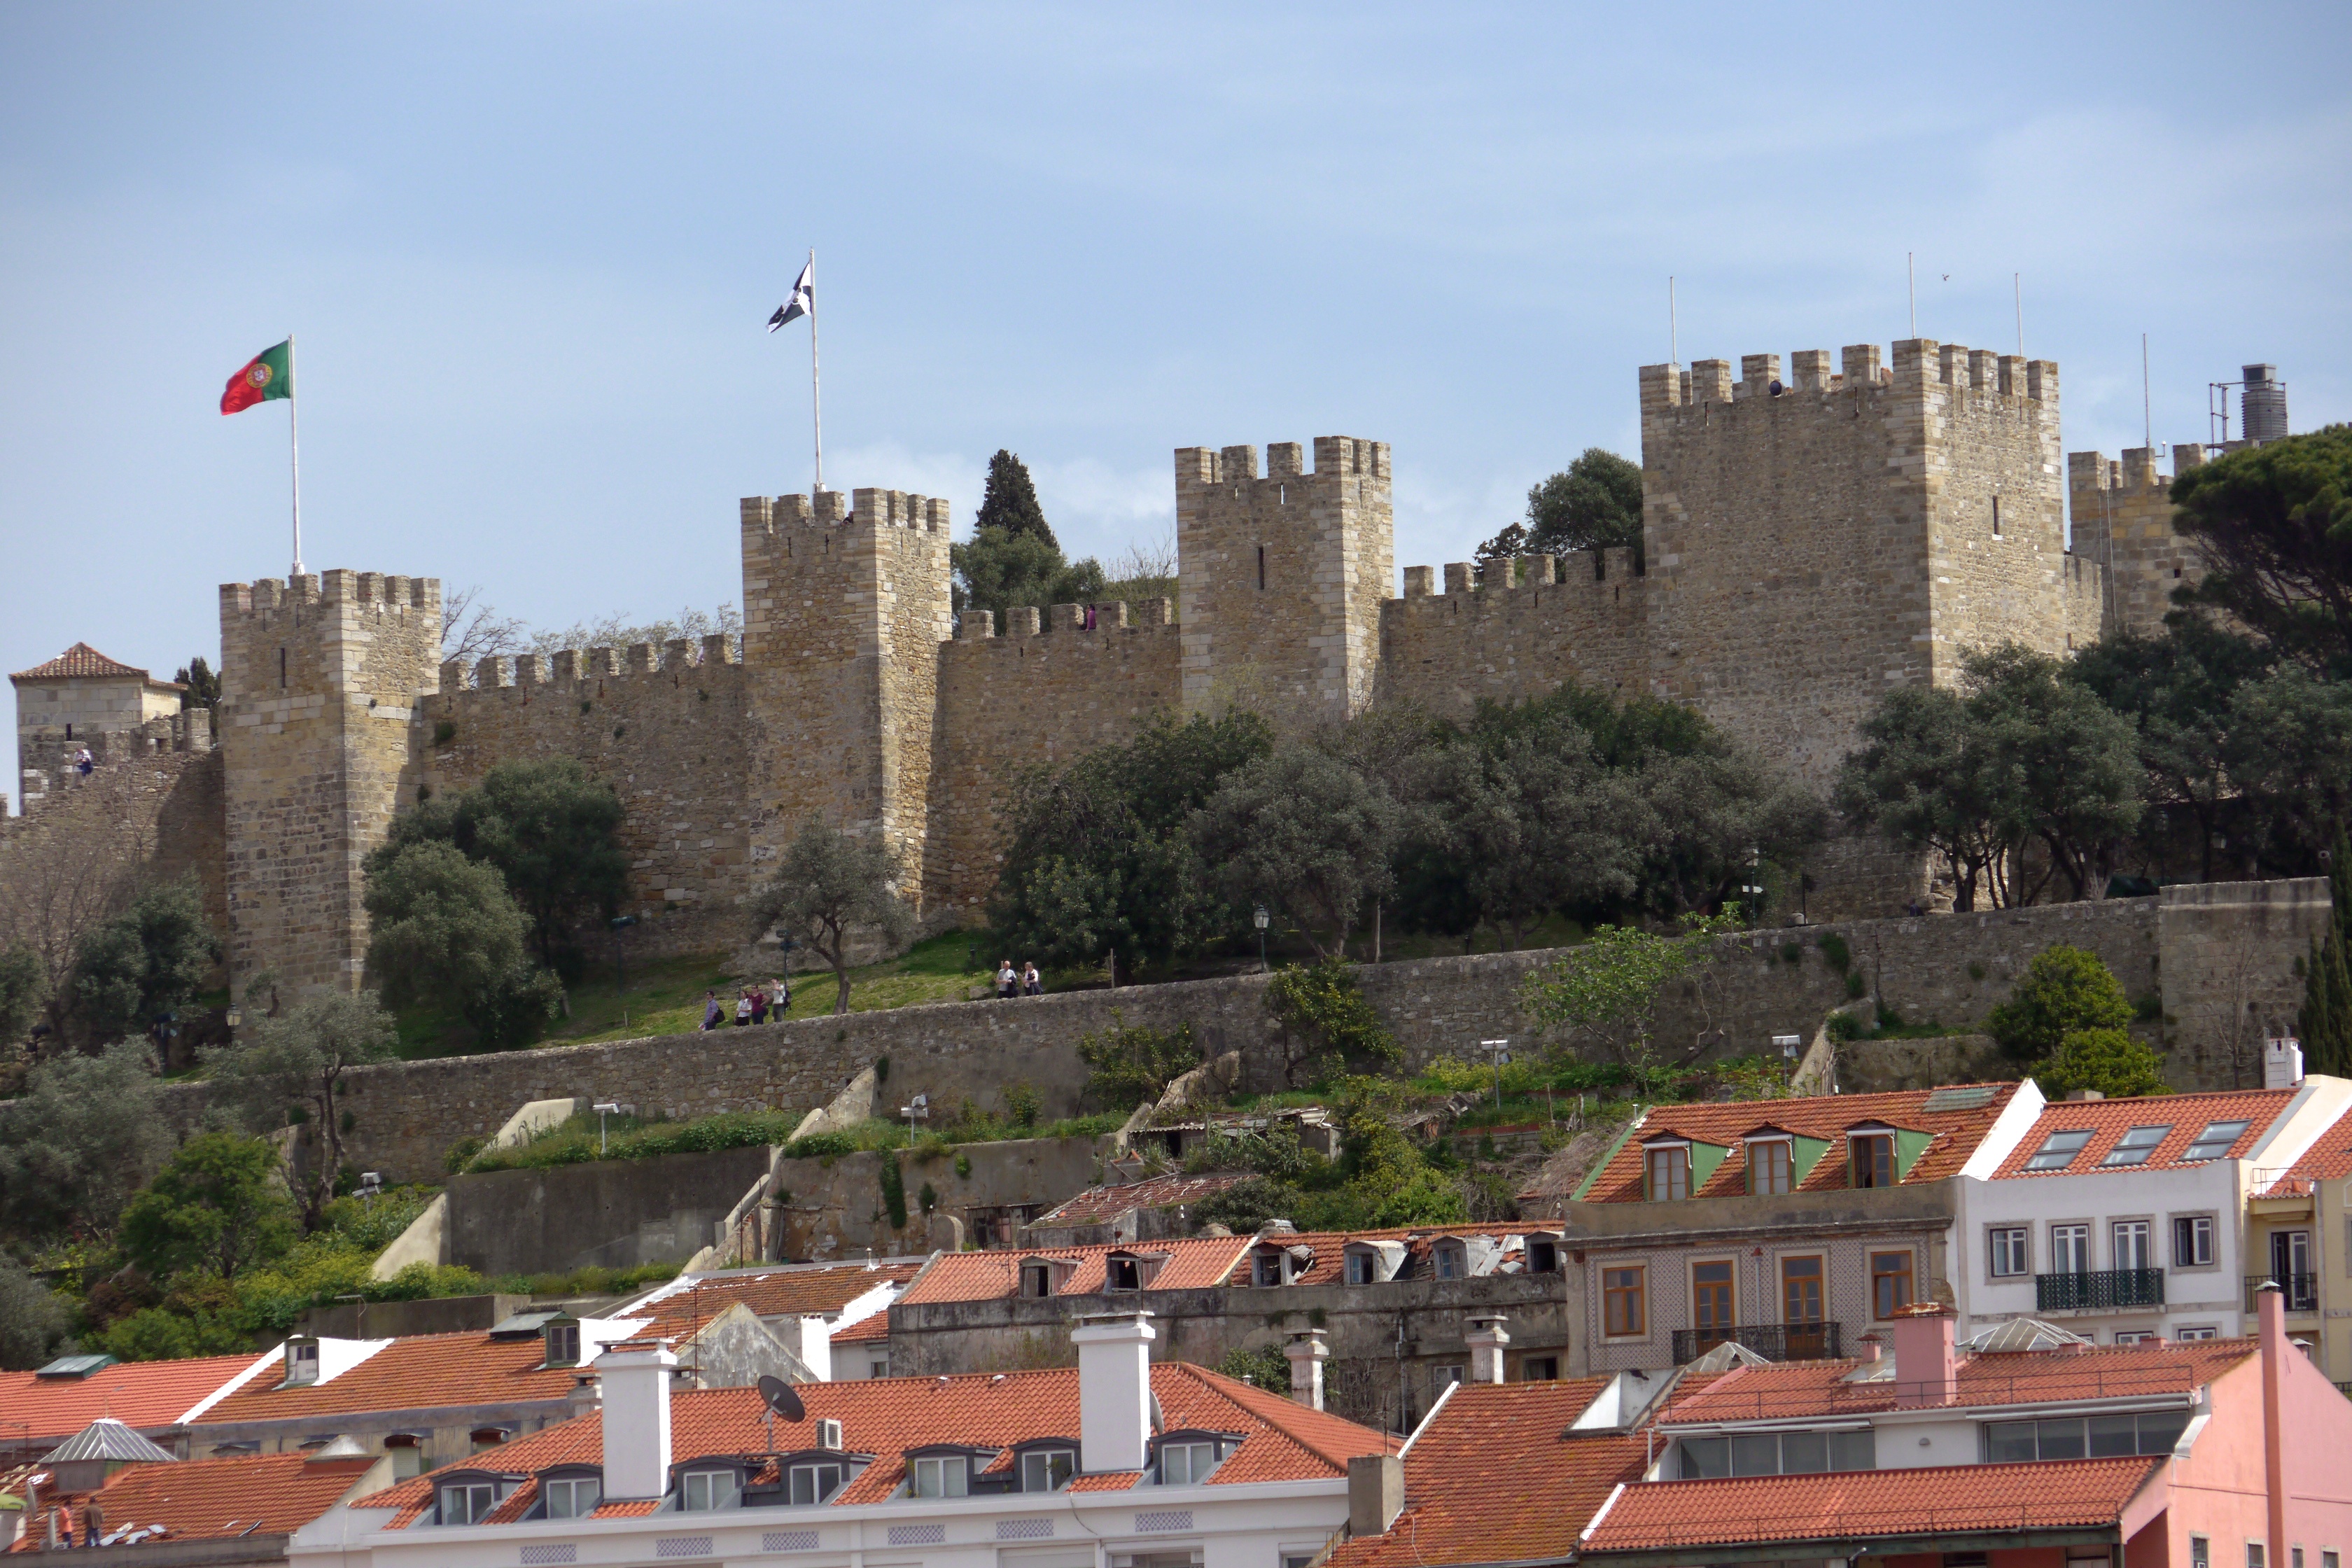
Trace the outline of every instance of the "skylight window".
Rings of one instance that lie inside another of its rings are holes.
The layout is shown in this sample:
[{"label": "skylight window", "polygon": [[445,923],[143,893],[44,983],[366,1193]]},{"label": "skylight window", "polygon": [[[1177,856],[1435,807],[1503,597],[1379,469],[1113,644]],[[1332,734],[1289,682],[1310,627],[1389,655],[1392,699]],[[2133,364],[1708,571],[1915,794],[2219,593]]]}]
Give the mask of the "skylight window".
[{"label": "skylight window", "polygon": [[2186,1161],[2206,1161],[2225,1157],[2250,1123],[2244,1120],[2211,1121],[2202,1130],[2181,1157]]},{"label": "skylight window", "polygon": [[2089,1129],[2054,1131],[2023,1167],[2026,1172],[2043,1172],[2062,1170],[2069,1165],[2092,1137]]},{"label": "skylight window", "polygon": [[2171,1124],[2131,1127],[2117,1142],[2102,1162],[2103,1166],[2126,1166],[2145,1163],[2172,1130]]}]

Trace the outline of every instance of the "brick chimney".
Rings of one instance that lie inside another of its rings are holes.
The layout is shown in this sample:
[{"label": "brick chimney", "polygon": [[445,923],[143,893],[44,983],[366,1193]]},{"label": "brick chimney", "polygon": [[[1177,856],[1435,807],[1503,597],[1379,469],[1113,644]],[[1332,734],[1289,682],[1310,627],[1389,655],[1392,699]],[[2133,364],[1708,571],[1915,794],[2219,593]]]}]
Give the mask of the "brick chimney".
[{"label": "brick chimney", "polygon": [[613,1500],[658,1499],[667,1494],[671,1456],[670,1386],[677,1362],[666,1341],[631,1339],[608,1346],[593,1363],[603,1388],[603,1496]]},{"label": "brick chimney", "polygon": [[1312,1329],[1293,1334],[1284,1352],[1290,1363],[1290,1396],[1296,1402],[1318,1411],[1324,1409],[1324,1367],[1331,1353],[1321,1331]]},{"label": "brick chimney", "polygon": [[1471,1328],[1465,1337],[1471,1357],[1469,1377],[1472,1382],[1499,1384],[1505,1381],[1505,1352],[1511,1340],[1505,1327],[1506,1318],[1501,1314],[1478,1314],[1470,1318]]},{"label": "brick chimney", "polygon": [[1937,1406],[1951,1404],[1957,1396],[1958,1361],[1954,1319],[1949,1310],[1937,1302],[1917,1302],[1897,1313],[1891,1325],[1897,1407]]},{"label": "brick chimney", "polygon": [[1080,1468],[1087,1474],[1141,1470],[1145,1466],[1150,1435],[1150,1346],[1157,1337],[1147,1310],[1085,1317],[1071,1334],[1078,1353],[1080,1411]]}]

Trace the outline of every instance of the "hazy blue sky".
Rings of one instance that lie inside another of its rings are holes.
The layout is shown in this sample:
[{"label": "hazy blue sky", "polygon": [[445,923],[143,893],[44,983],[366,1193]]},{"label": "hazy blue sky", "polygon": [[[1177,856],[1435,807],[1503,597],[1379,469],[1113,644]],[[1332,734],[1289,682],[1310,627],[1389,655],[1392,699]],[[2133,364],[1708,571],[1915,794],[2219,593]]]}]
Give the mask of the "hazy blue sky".
[{"label": "hazy blue sky", "polygon": [[736,497],[809,488],[807,328],[761,329],[812,244],[819,254],[829,479],[950,495],[965,527],[993,448],[1020,451],[1067,547],[1107,554],[1172,530],[1171,448],[1351,434],[1394,443],[1400,564],[1456,559],[1520,510],[1526,487],[1593,443],[1636,454],[1636,366],[1667,357],[1666,277],[1679,276],[1684,360],[1906,336],[1905,252],[1917,251],[1922,334],[2012,350],[2011,272],[2023,272],[2027,352],[2060,361],[2069,448],[2140,444],[2140,332],[2151,333],[2157,439],[2204,438],[2206,387],[2252,358],[2278,363],[2298,430],[2352,413],[2352,7],[2336,5],[1538,7],[805,7],[712,5],[0,5],[0,659],[21,669],[79,639],[161,673],[217,647],[215,584],[287,571],[285,405],[219,416],[225,377],[291,328],[299,337],[307,564],[436,575],[541,624],[737,600]]}]

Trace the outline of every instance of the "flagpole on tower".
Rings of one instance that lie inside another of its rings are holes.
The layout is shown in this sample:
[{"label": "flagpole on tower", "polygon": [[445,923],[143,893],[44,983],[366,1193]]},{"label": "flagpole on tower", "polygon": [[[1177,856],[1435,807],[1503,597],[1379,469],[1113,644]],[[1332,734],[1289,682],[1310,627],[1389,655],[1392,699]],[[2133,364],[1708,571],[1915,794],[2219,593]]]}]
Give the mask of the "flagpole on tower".
[{"label": "flagpole on tower", "polygon": [[814,447],[814,490],[822,490],[822,430],[816,310],[814,294],[814,247],[809,252],[808,265],[810,276],[809,313],[811,321],[813,417]]},{"label": "flagpole on tower", "polygon": [[299,425],[298,384],[294,374],[294,334],[289,331],[287,342],[288,396],[289,406],[289,437],[292,498],[292,532],[293,552],[291,576],[298,577],[303,574],[299,515]]}]

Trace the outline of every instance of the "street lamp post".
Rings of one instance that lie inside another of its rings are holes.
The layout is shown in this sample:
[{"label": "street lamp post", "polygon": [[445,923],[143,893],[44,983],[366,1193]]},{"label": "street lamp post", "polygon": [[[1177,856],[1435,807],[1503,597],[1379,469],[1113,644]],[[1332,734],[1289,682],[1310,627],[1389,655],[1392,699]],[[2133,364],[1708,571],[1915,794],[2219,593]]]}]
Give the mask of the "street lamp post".
[{"label": "street lamp post", "polygon": [[1270,913],[1262,902],[1256,905],[1253,916],[1253,922],[1258,933],[1261,946],[1261,973],[1268,972],[1266,954],[1266,934],[1270,921]]},{"label": "street lamp post", "polygon": [[599,1116],[600,1125],[600,1158],[608,1147],[606,1132],[606,1119],[609,1114],[620,1112],[621,1107],[617,1102],[597,1102],[593,1108]]},{"label": "street lamp post", "polygon": [[1499,1114],[1503,1102],[1501,1068],[1511,1060],[1507,1049],[1508,1038],[1481,1040],[1481,1046],[1492,1052],[1495,1061],[1495,1093],[1496,1109]]}]

